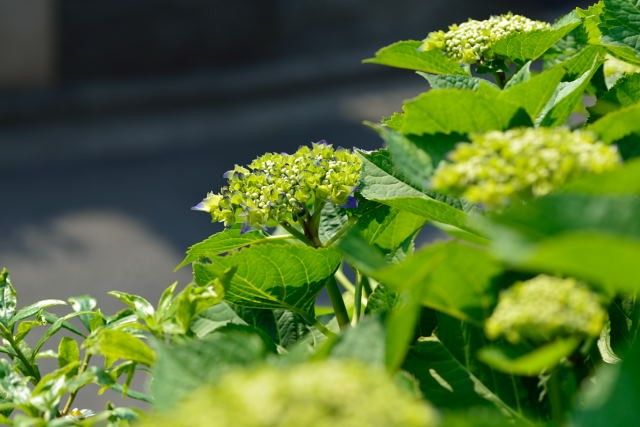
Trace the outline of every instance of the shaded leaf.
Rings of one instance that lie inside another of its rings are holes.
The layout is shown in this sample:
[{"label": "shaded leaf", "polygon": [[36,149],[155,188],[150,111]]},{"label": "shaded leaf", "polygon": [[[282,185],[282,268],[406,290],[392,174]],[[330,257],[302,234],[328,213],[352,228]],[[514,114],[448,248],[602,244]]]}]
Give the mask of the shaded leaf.
[{"label": "shaded leaf", "polygon": [[377,51],[374,57],[363,61],[369,63],[436,74],[466,74],[462,67],[448,58],[440,50],[422,51],[419,48],[423,42],[414,40],[408,40],[394,43]]},{"label": "shaded leaf", "polygon": [[203,385],[213,383],[223,374],[233,368],[244,368],[260,362],[273,350],[255,330],[249,327],[233,325],[222,328],[200,340],[190,340],[181,344],[167,345],[157,345],[158,359],[153,371],[153,380],[151,387],[156,407],[164,410],[169,409],[190,391]]},{"label": "shaded leaf", "polygon": [[555,341],[545,345],[525,354],[510,354],[507,349],[495,346],[488,347],[481,349],[478,355],[479,359],[497,370],[507,373],[526,376],[535,376],[545,371],[549,371],[553,368],[565,358],[575,351],[580,341],[576,339],[565,339]]}]

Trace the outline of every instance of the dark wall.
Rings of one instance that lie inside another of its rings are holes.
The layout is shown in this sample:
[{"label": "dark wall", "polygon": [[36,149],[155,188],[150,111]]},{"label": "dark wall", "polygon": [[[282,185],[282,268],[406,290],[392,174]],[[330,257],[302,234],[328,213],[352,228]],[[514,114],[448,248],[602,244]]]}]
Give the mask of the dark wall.
[{"label": "dark wall", "polygon": [[471,17],[483,18],[489,15],[510,10],[541,18],[545,18],[579,5],[589,4],[584,1],[552,0],[497,0],[481,2],[469,0],[107,0],[59,0],[58,20],[59,24],[59,75],[63,81],[130,77],[177,73],[203,68],[227,68],[254,62],[271,61],[303,55],[330,55],[344,51],[373,49],[389,42],[407,38],[422,38],[431,30]]}]

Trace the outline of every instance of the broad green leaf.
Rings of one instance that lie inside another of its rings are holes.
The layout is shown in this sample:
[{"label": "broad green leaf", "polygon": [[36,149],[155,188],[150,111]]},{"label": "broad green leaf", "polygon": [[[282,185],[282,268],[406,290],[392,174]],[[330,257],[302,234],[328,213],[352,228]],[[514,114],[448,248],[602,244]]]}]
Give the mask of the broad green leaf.
[{"label": "broad green leaf", "polygon": [[214,383],[218,378],[229,370],[235,368],[246,368],[250,365],[260,363],[270,353],[274,351],[253,328],[233,325],[218,330],[202,339],[186,341],[180,344],[158,344],[157,348],[158,356],[156,364],[153,370],[153,381],[151,385],[155,406],[164,410],[169,409],[184,396],[191,391],[203,385]]},{"label": "broad green leaf", "polygon": [[543,372],[548,372],[564,359],[574,352],[579,343],[579,340],[570,338],[552,342],[525,354],[511,354],[507,349],[495,346],[486,347],[481,350],[478,355],[479,359],[497,370],[510,374],[526,376],[536,376]]},{"label": "broad green leaf", "polygon": [[500,90],[484,82],[476,90],[456,89],[434,89],[406,102],[403,107],[403,116],[392,127],[404,134],[414,134],[418,135],[442,133],[459,133],[464,134],[476,132],[484,132],[492,130],[503,130],[508,128],[512,119],[520,107],[518,103],[500,98]]},{"label": "broad green leaf", "polygon": [[513,416],[518,417],[517,413],[505,403],[492,391],[459,363],[436,337],[426,337],[419,340],[408,355],[403,368],[413,375],[418,379],[423,396],[428,396],[430,401],[440,408],[453,409],[464,409],[475,406],[495,405],[499,409]]},{"label": "broad green leaf", "polygon": [[331,248],[316,249],[301,245],[281,242],[272,242],[250,247],[229,255],[212,259],[212,264],[194,263],[194,281],[203,286],[216,279],[222,279],[225,287],[225,300],[246,307],[279,309],[283,309],[307,316],[317,294],[323,286],[327,278],[334,273],[340,262],[339,251]]},{"label": "broad green leaf", "polygon": [[42,326],[46,324],[46,322],[39,320],[32,320],[28,321],[23,321],[18,323],[17,330],[15,336],[15,340],[18,342],[22,341],[26,336],[33,328]]},{"label": "broad green leaf", "polygon": [[555,126],[564,125],[572,114],[581,103],[585,92],[593,76],[602,62],[602,58],[595,58],[590,68],[574,80],[560,83],[557,87],[551,98],[540,114],[536,117],[536,123],[545,126]]},{"label": "broad green leaf", "polygon": [[53,306],[66,305],[66,301],[51,299],[40,301],[26,307],[24,307],[17,311],[11,320],[10,325],[30,317],[37,314],[42,310]]},{"label": "broad green leaf", "polygon": [[502,213],[493,217],[494,222],[509,228],[528,240],[538,240],[570,232],[587,230],[613,234],[640,239],[640,199],[635,195],[602,195],[561,193],[549,195],[535,200],[528,204],[516,205]]},{"label": "broad green leaf", "polygon": [[370,274],[388,263],[383,252],[378,248],[373,246],[356,230],[352,230],[341,238],[337,245],[342,254],[349,263],[365,274]]},{"label": "broad green leaf", "polygon": [[156,356],[155,352],[141,339],[131,334],[124,331],[111,329],[102,329],[92,339],[85,342],[86,348],[90,353],[97,353],[103,356],[108,360],[113,362],[119,359],[141,363],[148,366],[152,366],[155,362]]},{"label": "broad green leaf", "polygon": [[72,363],[79,362],[80,358],[80,352],[79,347],[77,343],[74,339],[67,337],[63,337],[60,341],[58,347],[58,365],[60,369]]},{"label": "broad green leaf", "polygon": [[369,244],[375,245],[385,251],[393,251],[399,247],[419,229],[425,224],[426,220],[423,216],[419,216],[412,213],[369,201],[364,202],[371,207],[365,211],[353,228],[354,231],[359,231]]},{"label": "broad green leaf", "polygon": [[492,47],[492,52],[500,56],[503,56],[513,60],[522,61],[534,60],[540,57],[555,44],[566,35],[579,26],[581,21],[575,16],[570,15],[561,20],[550,28],[536,31],[516,33],[498,40]]},{"label": "broad green leaf", "polygon": [[250,231],[245,233],[238,227],[233,227],[220,232],[213,235],[201,242],[193,245],[188,249],[185,258],[176,268],[176,270],[195,262],[199,261],[203,258],[208,258],[223,254],[233,250],[254,244],[267,241],[267,236],[261,231]]},{"label": "broad green leaf", "polygon": [[462,67],[448,58],[439,50],[424,51],[418,50],[422,42],[414,40],[409,40],[405,41],[400,41],[378,50],[373,58],[364,60],[365,63],[370,63],[405,69],[425,72],[435,74],[458,74],[463,75],[467,73]]},{"label": "broad green leaf", "polygon": [[228,304],[222,302],[198,314],[191,323],[191,331],[201,338],[228,324],[246,325],[246,322],[240,318]]},{"label": "broad green leaf", "polygon": [[458,202],[459,209],[446,201],[451,200],[441,196],[437,199],[418,190],[394,176],[387,169],[386,160],[380,152],[370,154],[361,154],[363,161],[362,183],[361,194],[365,198],[439,222],[452,225],[465,230],[474,231],[468,224],[467,214],[461,209],[463,205]]},{"label": "broad green leaf", "polygon": [[386,366],[388,371],[393,372],[398,371],[405,360],[411,344],[415,339],[414,332],[418,323],[420,315],[420,295],[416,289],[409,289],[398,294],[398,298],[393,307],[386,320],[386,335],[385,358]]},{"label": "broad green leaf", "polygon": [[629,106],[640,101],[640,73],[627,75],[620,78],[611,89],[598,99],[597,104],[588,110],[594,114],[602,116],[619,108]]},{"label": "broad green leaf", "polygon": [[636,1],[628,0],[603,0],[604,8],[600,17],[600,22],[599,26],[602,36],[602,42],[613,54],[626,61],[640,64],[640,6]]},{"label": "broad green leaf", "polygon": [[385,360],[385,328],[381,321],[375,316],[371,316],[363,319],[358,325],[347,330],[339,339],[332,349],[330,355],[331,358],[353,360],[377,366],[384,366]]},{"label": "broad green leaf", "polygon": [[8,325],[16,310],[17,298],[16,292],[12,284],[8,270],[4,267],[0,272],[0,320],[3,324]]},{"label": "broad green leaf", "polygon": [[585,382],[583,390],[576,400],[577,406],[569,426],[576,427],[631,426],[640,424],[640,414],[638,410],[640,403],[640,365],[638,361],[640,357],[640,342],[636,342],[626,354],[621,364],[601,366],[592,380]]},{"label": "broad green leaf", "polygon": [[395,306],[399,298],[399,294],[384,285],[380,284],[373,290],[373,293],[369,296],[364,314],[384,314],[390,312]]},{"label": "broad green leaf", "polygon": [[384,141],[392,159],[394,168],[408,183],[417,188],[423,190],[426,188],[429,179],[433,173],[436,166],[427,152],[421,148],[407,137],[389,128],[381,126],[376,126],[375,129]]},{"label": "broad green leaf", "polygon": [[587,129],[599,135],[600,139],[606,143],[611,143],[619,140],[626,136],[640,131],[640,103],[636,103],[619,109],[606,115],[587,127]]},{"label": "broad green leaf", "polygon": [[290,311],[284,310],[273,310],[274,319],[277,332],[276,343],[284,348],[288,348],[297,342],[310,332],[310,328],[307,321],[301,316]]},{"label": "broad green leaf", "polygon": [[559,235],[534,243],[526,243],[513,236],[501,236],[494,245],[496,254],[515,267],[531,272],[570,275],[600,285],[612,291],[625,292],[636,292],[640,290],[640,265],[637,260],[640,255],[640,240],[592,231],[577,231]]},{"label": "broad green leaf", "polygon": [[519,83],[511,85],[502,92],[501,98],[514,103],[519,103],[525,110],[531,118],[535,119],[541,112],[547,104],[555,92],[565,73],[564,69],[559,66],[558,66],[535,75],[528,79]]},{"label": "broad green leaf", "polygon": [[444,242],[430,245],[412,255],[399,264],[375,272],[374,277],[382,283],[399,292],[410,289],[414,290],[420,302],[424,305],[463,320],[481,324],[492,309],[496,291],[491,280],[502,272],[500,265],[484,249],[457,242]]},{"label": "broad green leaf", "polygon": [[625,163],[623,166],[609,172],[598,175],[589,175],[571,182],[562,189],[561,191],[586,194],[615,196],[616,195],[640,195],[640,159],[636,159]]},{"label": "broad green leaf", "polygon": [[318,230],[319,237],[321,242],[325,243],[335,237],[338,233],[342,232],[344,228],[349,226],[349,218],[345,209],[337,206],[332,203],[326,203],[322,210]]}]

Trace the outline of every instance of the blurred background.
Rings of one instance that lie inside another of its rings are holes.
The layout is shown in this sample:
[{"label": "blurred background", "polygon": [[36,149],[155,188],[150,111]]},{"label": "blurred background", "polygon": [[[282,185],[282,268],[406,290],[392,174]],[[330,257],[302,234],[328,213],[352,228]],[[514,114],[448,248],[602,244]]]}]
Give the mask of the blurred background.
[{"label": "blurred background", "polygon": [[359,63],[380,47],[400,39],[422,39],[430,31],[470,17],[480,18],[510,10],[547,20],[589,1],[510,0],[215,0],[0,0],[0,265],[9,267],[23,304],[46,298],[64,298],[77,294],[94,294],[108,312],[118,306],[103,294],[111,289],[133,292],[155,299],[171,281],[189,282],[189,269],[173,272],[187,246],[219,230],[206,215],[189,210],[210,190],[220,187],[223,173],[237,163],[245,163],[264,151],[286,151],[322,138],[338,146],[373,148],[380,144],[375,135],[361,125],[362,120],[375,120],[398,109],[402,101],[426,88],[423,79],[408,72]]}]

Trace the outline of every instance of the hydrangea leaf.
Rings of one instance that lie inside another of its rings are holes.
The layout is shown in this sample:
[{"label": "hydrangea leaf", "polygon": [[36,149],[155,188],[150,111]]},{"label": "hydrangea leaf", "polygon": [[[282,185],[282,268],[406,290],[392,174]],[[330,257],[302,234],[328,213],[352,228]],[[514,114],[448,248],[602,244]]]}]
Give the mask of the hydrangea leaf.
[{"label": "hydrangea leaf", "polygon": [[439,408],[458,409],[467,408],[475,406],[493,406],[517,418],[521,417],[517,413],[489,388],[461,364],[454,357],[436,337],[426,337],[419,340],[413,347],[407,358],[403,368],[416,377],[419,383],[422,393],[426,396]]},{"label": "hydrangea leaf", "polygon": [[603,142],[610,143],[617,141],[627,136],[640,131],[640,103],[636,103],[617,110],[606,115],[587,127],[587,129],[598,134],[600,138]]},{"label": "hydrangea leaf", "polygon": [[365,212],[358,221],[353,230],[359,231],[369,244],[375,245],[385,251],[392,251],[396,249],[405,242],[405,240],[415,234],[417,230],[425,224],[426,220],[424,216],[372,202],[368,202],[373,206]]},{"label": "hydrangea leaf", "polygon": [[575,16],[571,14],[562,19],[557,23],[549,28],[528,32],[515,33],[507,36],[497,41],[492,47],[493,53],[497,55],[520,61],[534,60],[540,57],[555,44],[566,35],[580,25],[581,21]]},{"label": "hydrangea leaf", "polygon": [[241,227],[233,227],[215,234],[204,240],[191,246],[187,251],[184,259],[176,268],[176,270],[205,258],[214,257],[230,251],[261,242],[267,241],[267,235],[261,231],[256,230],[243,233]]},{"label": "hydrangea leaf", "polygon": [[640,73],[622,76],[612,88],[599,98],[596,105],[588,110],[594,115],[602,116],[619,108],[629,106],[640,101]]},{"label": "hydrangea leaf", "polygon": [[463,75],[468,73],[462,67],[447,57],[440,51],[425,51],[418,50],[422,42],[414,40],[408,40],[406,41],[400,41],[378,50],[373,58],[367,59],[363,62],[368,63],[384,65],[392,67],[412,70],[435,74],[452,74]]},{"label": "hydrangea leaf", "polygon": [[274,350],[254,329],[245,326],[233,325],[221,329],[199,340],[190,340],[180,344],[157,344],[157,362],[154,368],[154,380],[151,384],[155,405],[161,408],[169,408],[192,390],[215,381],[230,368],[237,367],[243,367],[260,362],[270,353]]},{"label": "hydrangea leaf", "polygon": [[639,423],[640,419],[637,408],[640,404],[640,365],[638,361],[640,357],[640,341],[636,341],[627,352],[621,364],[600,366],[593,380],[588,383],[576,400],[577,403],[571,425],[589,427],[594,427],[620,425],[634,425]]},{"label": "hydrangea leaf", "polygon": [[491,280],[502,272],[500,264],[492,258],[485,249],[456,242],[446,242],[433,244],[417,252],[399,264],[375,272],[374,277],[397,292],[412,290],[423,305],[441,311],[459,319],[482,325],[484,318],[490,314],[496,291]]},{"label": "hydrangea leaf", "polygon": [[[514,207],[493,217],[493,249],[498,256],[512,265],[528,271],[570,275],[597,284],[612,291],[634,292],[640,289],[640,267],[637,261],[640,250],[640,228],[637,219],[640,214],[640,203],[636,196],[595,196],[572,194],[557,194],[538,199],[523,207]],[[622,181],[623,193],[634,189]],[[604,188],[611,188],[614,184],[610,179]]]},{"label": "hydrangea leaf", "polygon": [[601,58],[595,57],[589,69],[587,70],[574,80],[560,83],[557,87],[551,98],[540,114],[536,117],[536,124],[546,126],[556,126],[565,124],[571,115],[581,103],[584,93],[598,68],[603,63]]},{"label": "hydrangea leaf", "polygon": [[271,242],[247,248],[229,255],[212,259],[210,264],[198,263],[194,264],[194,280],[199,285],[205,285],[215,279],[223,280],[225,287],[225,300],[246,307],[260,308],[285,309],[306,316],[316,296],[329,276],[334,273],[340,262],[339,252],[333,248],[317,249],[297,244]]},{"label": "hydrangea leaf", "polygon": [[[429,195],[418,190],[392,175],[389,170],[391,166],[386,155],[382,152],[370,154],[362,154],[363,162],[363,173],[361,194],[365,198],[439,222],[452,225],[459,228],[472,231],[466,213],[462,210],[463,205],[443,196]],[[457,206],[450,204],[455,202]]]},{"label": "hydrangea leaf", "polygon": [[640,64],[640,6],[636,1],[628,0],[603,0],[604,8],[600,17],[600,21],[599,28],[602,34],[602,43],[616,56],[628,62]]},{"label": "hydrangea leaf", "polygon": [[504,373],[527,376],[535,376],[544,371],[548,371],[557,365],[563,359],[571,354],[577,347],[580,341],[575,338],[569,338],[565,339],[560,339],[542,346],[524,354],[511,354],[508,348],[493,346],[482,348],[478,354],[479,359],[493,368]]},{"label": "hydrangea leaf", "polygon": [[414,134],[418,135],[442,133],[460,133],[465,134],[507,128],[513,117],[520,107],[518,103],[500,98],[500,90],[486,83],[481,85],[474,91],[462,89],[437,89],[426,92],[413,99],[406,102],[403,107],[403,114],[401,120],[396,119],[395,129],[400,131],[404,134]]}]

